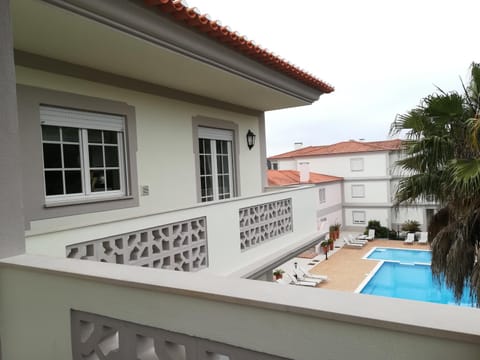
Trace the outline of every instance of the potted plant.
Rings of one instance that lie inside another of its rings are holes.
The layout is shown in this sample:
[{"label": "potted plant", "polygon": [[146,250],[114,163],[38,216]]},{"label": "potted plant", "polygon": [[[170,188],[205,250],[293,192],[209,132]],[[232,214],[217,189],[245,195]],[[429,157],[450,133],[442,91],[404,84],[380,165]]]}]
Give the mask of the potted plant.
[{"label": "potted plant", "polygon": [[335,236],[334,240],[339,239],[340,231],[341,224],[337,222],[333,225],[335,234]]},{"label": "potted plant", "polygon": [[275,280],[281,279],[283,276],[284,271],[281,269],[275,269],[273,273],[273,274],[275,278]]},{"label": "potted plant", "polygon": [[329,249],[333,251],[334,249],[334,241],[333,239],[329,239],[328,241]]},{"label": "potted plant", "polygon": [[320,245],[323,250],[323,251],[325,255],[328,251],[329,247],[329,241],[331,240],[325,240],[321,242]]},{"label": "potted plant", "polygon": [[335,239],[335,231],[336,233],[335,225],[330,225],[329,230],[329,238],[331,239]]}]

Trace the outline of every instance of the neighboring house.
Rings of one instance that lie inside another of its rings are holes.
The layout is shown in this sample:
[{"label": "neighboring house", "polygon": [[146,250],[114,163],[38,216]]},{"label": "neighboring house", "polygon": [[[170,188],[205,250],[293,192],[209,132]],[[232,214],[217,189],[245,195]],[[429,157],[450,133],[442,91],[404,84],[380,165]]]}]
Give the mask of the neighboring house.
[{"label": "neighboring house", "polygon": [[309,172],[304,167],[303,171],[289,170],[268,170],[267,175],[269,190],[278,190],[278,187],[290,188],[314,184],[316,188],[317,196],[317,208],[316,212],[317,226],[317,230],[322,233],[327,232],[330,225],[341,222],[342,216],[342,182],[343,178],[339,177],[316,173]]},{"label": "neighboring house", "polygon": [[395,208],[393,203],[396,190],[402,172],[395,166],[395,162],[401,157],[401,139],[369,142],[351,140],[330,145],[301,147],[301,144],[296,144],[297,150],[269,157],[270,166],[279,170],[296,169],[307,163],[311,171],[325,173],[343,177],[343,217],[342,224],[348,228],[358,230],[363,229],[369,220],[379,220],[382,225],[398,231],[402,223],[408,220],[417,220],[424,230],[436,208],[436,204],[432,202],[419,201],[415,206],[402,206]]},{"label": "neighboring house", "polygon": [[[287,286],[249,279],[269,279],[275,267],[317,243],[324,234],[317,229],[318,186],[309,185],[267,192],[264,112],[311,104],[333,88],[178,0],[0,0],[0,338],[0,360],[190,359],[303,359],[330,358],[380,358],[390,352],[393,343],[403,359],[430,352],[467,359],[479,351],[479,336],[455,326],[464,321],[479,322],[469,313],[449,309],[427,316],[424,305],[358,295]],[[409,313],[407,321],[397,314]],[[349,346],[334,346],[340,340]]]}]

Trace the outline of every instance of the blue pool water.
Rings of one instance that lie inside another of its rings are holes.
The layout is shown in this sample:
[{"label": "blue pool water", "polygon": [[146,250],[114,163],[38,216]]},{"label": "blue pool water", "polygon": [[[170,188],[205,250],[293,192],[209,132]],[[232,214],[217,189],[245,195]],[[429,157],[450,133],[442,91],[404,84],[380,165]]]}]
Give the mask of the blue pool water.
[{"label": "blue pool water", "polygon": [[[422,301],[446,304],[455,304],[455,300],[452,292],[443,284],[439,284],[433,280],[430,266],[431,252],[425,251],[394,249],[376,249],[366,258],[381,260],[386,260],[370,280],[362,289],[359,293]],[[466,288],[459,305],[464,306],[472,306],[472,300]],[[385,255],[382,259],[381,253]]]},{"label": "blue pool water", "polygon": [[369,254],[367,258],[370,259],[378,260],[395,261],[403,263],[416,263],[431,264],[431,251],[417,250],[410,250],[390,248],[377,248]]}]

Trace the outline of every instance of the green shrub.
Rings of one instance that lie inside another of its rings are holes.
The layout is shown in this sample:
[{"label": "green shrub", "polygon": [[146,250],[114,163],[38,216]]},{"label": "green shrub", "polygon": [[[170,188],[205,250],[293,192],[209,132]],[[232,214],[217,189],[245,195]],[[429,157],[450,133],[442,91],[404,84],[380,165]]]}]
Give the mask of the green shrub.
[{"label": "green shrub", "polygon": [[420,231],[420,224],[418,221],[412,220],[407,220],[402,224],[401,229],[402,231],[411,232],[415,233]]},{"label": "green shrub", "polygon": [[378,238],[391,238],[391,234],[392,230],[388,229],[387,227],[381,226],[381,225],[380,221],[374,220],[370,220],[364,233],[366,235],[368,234],[368,230],[370,229],[374,229],[375,231],[375,237]]}]

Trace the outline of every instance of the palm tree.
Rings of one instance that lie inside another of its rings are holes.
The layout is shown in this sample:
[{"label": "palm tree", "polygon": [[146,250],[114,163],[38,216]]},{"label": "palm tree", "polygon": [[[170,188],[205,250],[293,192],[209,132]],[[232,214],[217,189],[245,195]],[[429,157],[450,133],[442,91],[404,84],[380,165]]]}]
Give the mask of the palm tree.
[{"label": "palm tree", "polygon": [[463,84],[463,93],[438,91],[422,100],[419,106],[402,115],[397,116],[391,127],[390,133],[395,135],[405,133],[404,151],[406,156],[397,163],[408,176],[400,180],[396,195],[396,204],[410,204],[427,197],[432,197],[439,202],[441,208],[433,218],[429,227],[429,238],[432,249],[432,272],[437,280],[445,280],[447,286],[453,290],[457,301],[461,298],[465,285],[469,286],[473,300],[480,306],[480,267],[478,261],[480,245],[480,75],[480,64],[472,63],[468,85]]}]

